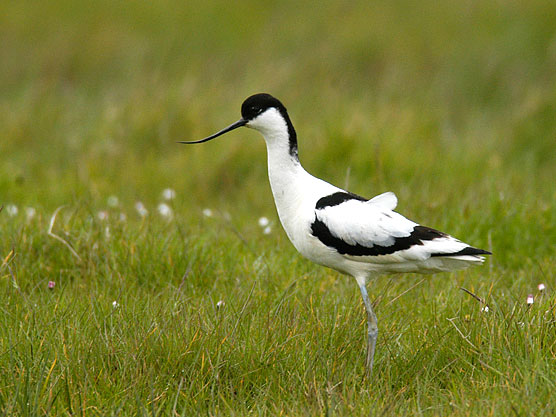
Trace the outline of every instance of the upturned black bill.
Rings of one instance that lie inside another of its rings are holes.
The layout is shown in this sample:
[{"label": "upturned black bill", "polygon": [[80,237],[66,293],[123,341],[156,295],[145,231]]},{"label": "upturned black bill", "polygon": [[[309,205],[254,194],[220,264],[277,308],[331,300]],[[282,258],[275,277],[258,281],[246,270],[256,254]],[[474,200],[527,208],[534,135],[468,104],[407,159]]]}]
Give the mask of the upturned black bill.
[{"label": "upturned black bill", "polygon": [[188,144],[194,144],[206,142],[211,140],[226,133],[235,129],[243,126],[247,124],[247,120],[246,120],[242,118],[236,122],[222,130],[210,136],[200,140],[194,141],[180,141],[177,143]]}]

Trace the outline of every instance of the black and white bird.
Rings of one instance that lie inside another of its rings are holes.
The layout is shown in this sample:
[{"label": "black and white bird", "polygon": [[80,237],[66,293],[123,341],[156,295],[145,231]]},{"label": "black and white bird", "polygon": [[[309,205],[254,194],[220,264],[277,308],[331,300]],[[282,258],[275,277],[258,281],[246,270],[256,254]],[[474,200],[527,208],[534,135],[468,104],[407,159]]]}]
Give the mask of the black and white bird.
[{"label": "black and white bird", "polygon": [[284,105],[271,95],[262,93],[250,96],[243,103],[241,109],[241,119],[224,129],[202,140],[179,142],[187,144],[206,142],[235,129],[244,126],[258,130],[264,137],[267,149],[269,179],[277,210],[282,226],[293,245],[303,256],[316,263],[355,277],[360,289],[367,314],[368,332],[366,363],[369,375],[372,371],[376,341],[378,334],[377,319],[368,296],[366,284],[370,278],[380,274],[409,272],[430,273],[460,269],[482,263],[490,252],[472,247],[440,231],[417,224],[394,211],[398,201],[394,193],[386,192],[371,199],[367,199],[339,188],[309,174],[302,166],[298,157],[297,135]]}]

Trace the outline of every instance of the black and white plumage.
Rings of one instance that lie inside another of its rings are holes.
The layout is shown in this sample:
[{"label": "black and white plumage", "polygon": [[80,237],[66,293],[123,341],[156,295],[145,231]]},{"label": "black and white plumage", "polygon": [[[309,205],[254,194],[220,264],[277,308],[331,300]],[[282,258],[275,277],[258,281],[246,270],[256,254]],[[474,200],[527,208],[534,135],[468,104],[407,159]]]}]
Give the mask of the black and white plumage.
[{"label": "black and white plumage", "polygon": [[[378,272],[432,272],[452,269],[448,260],[475,262],[482,262],[476,255],[484,255],[486,251],[474,248],[442,232],[415,223],[393,211],[397,204],[397,197],[391,191],[367,200],[354,194],[339,191],[319,199],[315,207],[315,219],[311,225],[311,234],[328,247],[333,248],[341,255],[349,259],[375,264]],[[393,264],[396,269],[391,271]]]},{"label": "black and white plumage", "polygon": [[368,337],[366,365],[370,374],[372,368],[376,341],[378,333],[377,321],[366,290],[366,284],[369,278],[380,274],[407,272],[430,273],[460,269],[484,262],[483,256],[491,252],[472,247],[442,232],[417,224],[394,211],[397,204],[397,197],[390,192],[379,195],[369,200],[341,189],[311,175],[302,168],[298,157],[297,136],[286,109],[280,101],[268,94],[256,94],[246,99],[242,105],[242,118],[230,126],[202,140],[181,143],[203,143],[242,126],[250,127],[263,134],[267,148],[269,180],[280,220],[287,235],[297,250],[308,259],[354,277],[359,285],[367,313]]}]

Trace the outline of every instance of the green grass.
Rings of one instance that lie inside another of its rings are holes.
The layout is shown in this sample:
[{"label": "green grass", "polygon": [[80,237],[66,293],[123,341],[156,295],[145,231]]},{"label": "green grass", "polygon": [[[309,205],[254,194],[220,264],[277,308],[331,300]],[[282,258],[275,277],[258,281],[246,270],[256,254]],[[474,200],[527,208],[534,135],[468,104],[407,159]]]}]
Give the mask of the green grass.
[{"label": "green grass", "polygon": [[[4,3],[0,17],[0,127],[0,374],[0,411],[4,416],[67,415],[337,415],[551,416],[555,414],[556,364],[556,183],[556,6],[544,1],[485,3],[448,1],[310,2],[209,2],[78,2],[61,0],[42,4],[28,1]],[[484,266],[455,274],[384,276],[368,285],[381,326],[372,381],[364,379],[365,317],[354,280],[301,259],[280,229],[267,180],[264,142],[255,132],[243,130],[201,147],[182,147],[174,141],[201,138],[237,120],[242,99],[257,91],[268,91],[285,101],[298,132],[301,160],[311,173],[368,197],[390,190],[398,194],[400,213],[495,253]],[[171,220],[156,211],[164,188],[176,189]],[[272,232],[267,236],[257,222],[262,215],[271,219]],[[133,206],[142,201],[150,213],[143,219]],[[487,301],[491,310],[462,290],[462,286]],[[529,293],[536,297],[531,307],[524,302]],[[108,197],[117,196],[118,206],[109,206]],[[36,209],[35,217],[27,217],[26,207]]]}]

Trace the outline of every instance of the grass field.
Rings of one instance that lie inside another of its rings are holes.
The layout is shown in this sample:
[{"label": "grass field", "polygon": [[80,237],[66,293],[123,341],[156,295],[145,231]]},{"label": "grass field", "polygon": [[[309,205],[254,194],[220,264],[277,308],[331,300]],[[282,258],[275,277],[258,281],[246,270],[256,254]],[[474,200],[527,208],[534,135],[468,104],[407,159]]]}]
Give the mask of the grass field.
[{"label": "grass field", "polygon": [[[443,1],[262,2],[99,1],[90,3],[63,0],[40,2],[4,2],[0,16],[0,207],[0,412],[7,416],[70,415],[226,416],[230,415],[423,416],[553,416],[556,412],[556,3],[541,0],[497,2]],[[298,132],[301,162],[313,174],[368,198],[390,189],[398,195],[401,214],[495,253],[484,266],[455,274],[384,276],[368,285],[380,326],[373,379],[365,379],[364,361],[366,328],[363,306],[354,280],[300,258],[279,225],[267,179],[264,141],[247,128],[205,145],[185,148],[174,141],[201,138],[237,120],[242,99],[260,90],[272,93],[286,104]],[[270,219],[270,230],[257,224],[261,216]],[[462,286],[484,300],[489,308],[462,290]],[[166,187],[176,191],[164,197]]]}]

